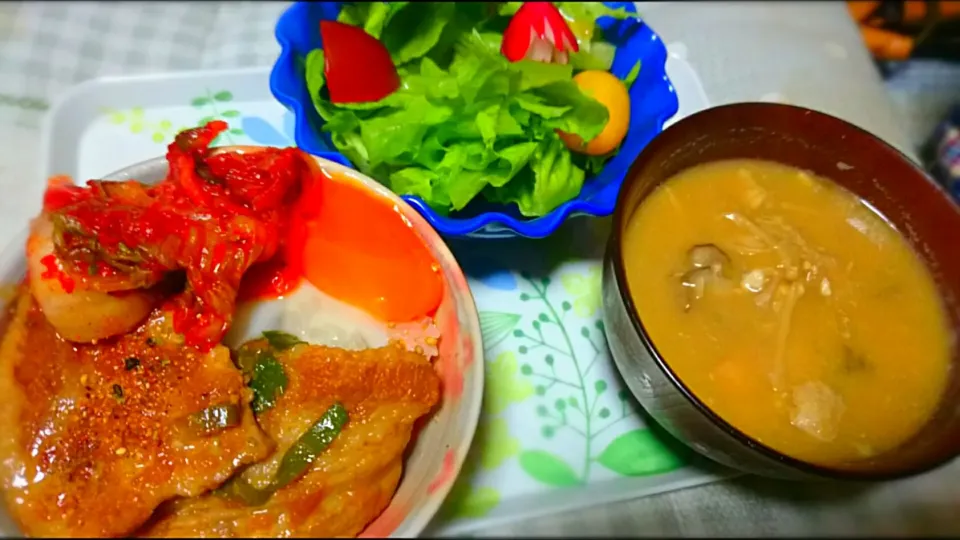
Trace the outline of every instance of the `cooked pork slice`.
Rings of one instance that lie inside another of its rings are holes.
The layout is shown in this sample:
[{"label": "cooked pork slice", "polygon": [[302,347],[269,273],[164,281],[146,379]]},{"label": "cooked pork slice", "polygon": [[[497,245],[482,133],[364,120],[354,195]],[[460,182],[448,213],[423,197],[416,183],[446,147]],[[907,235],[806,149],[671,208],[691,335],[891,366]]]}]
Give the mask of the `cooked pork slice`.
[{"label": "cooked pork slice", "polygon": [[23,290],[14,302],[0,349],[0,419],[0,478],[9,512],[26,535],[49,537],[125,536],[140,527],[161,503],[171,498],[195,496],[219,486],[242,466],[268,457],[273,447],[258,427],[249,406],[251,396],[227,349],[221,346],[204,355],[182,346],[163,313],[155,312],[142,327],[122,337],[92,345],[72,344],[59,338],[30,295]]},{"label": "cooked pork slice", "polygon": [[[388,506],[401,475],[403,456],[415,421],[428,413],[439,400],[440,380],[430,362],[423,356],[392,345],[383,348],[355,351],[308,345],[299,345],[276,355],[288,379],[286,390],[276,401],[276,405],[259,416],[260,424],[276,443],[276,452],[267,460],[250,467],[227,485],[241,482],[261,495],[269,494],[261,500],[246,499],[224,491],[166,504],[142,533],[149,537],[355,537]],[[337,436],[293,481],[276,490],[278,477],[290,478],[284,458],[295,443],[302,444],[304,434],[342,404],[348,419]]]}]

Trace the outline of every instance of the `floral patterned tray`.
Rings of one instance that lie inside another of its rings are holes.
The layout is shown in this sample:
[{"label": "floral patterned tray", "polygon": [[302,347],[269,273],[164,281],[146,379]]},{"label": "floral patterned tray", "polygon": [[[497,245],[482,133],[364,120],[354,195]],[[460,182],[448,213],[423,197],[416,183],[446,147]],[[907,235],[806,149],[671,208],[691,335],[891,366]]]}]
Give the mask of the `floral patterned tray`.
[{"label": "floral patterned tray", "polygon": [[[546,240],[456,241],[450,245],[468,275],[480,313],[487,367],[484,410],[467,465],[429,532],[443,535],[468,534],[497,523],[697,485],[725,477],[730,474],[698,460],[647,423],[616,372],[605,343],[600,315],[600,262],[609,224],[607,219],[574,218]],[[266,68],[218,72],[200,72],[96,80],[78,86],[52,109],[44,129],[45,175],[66,174],[81,178],[94,178],[127,165],[161,155],[175,132],[216,118],[228,121],[232,129],[222,135],[221,144],[292,145],[292,116],[270,97]],[[680,99],[681,116],[707,106],[697,76],[685,61],[671,56],[666,67]]]}]

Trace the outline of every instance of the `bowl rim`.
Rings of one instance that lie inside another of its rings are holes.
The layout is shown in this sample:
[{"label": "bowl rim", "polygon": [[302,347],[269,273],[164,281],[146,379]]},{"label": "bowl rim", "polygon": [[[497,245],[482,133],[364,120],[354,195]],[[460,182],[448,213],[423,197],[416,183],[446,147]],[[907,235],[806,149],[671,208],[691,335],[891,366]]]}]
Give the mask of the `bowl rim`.
[{"label": "bowl rim", "polygon": [[[891,472],[875,472],[867,470],[845,470],[819,465],[789,456],[761,442],[733,425],[715,412],[688,387],[660,353],[643,323],[631,294],[622,251],[623,240],[621,232],[631,214],[627,216],[626,201],[630,186],[658,147],[666,144],[666,137],[656,137],[644,150],[631,166],[618,195],[605,257],[611,263],[619,297],[623,304],[632,328],[660,371],[664,374],[675,390],[685,398],[688,403],[715,426],[748,449],[801,473],[822,479],[848,481],[883,481],[904,478],[933,470],[953,460],[960,454],[960,450],[921,464]],[[921,167],[902,152],[877,136],[843,119],[809,108],[788,104],[761,102],[737,102],[704,109],[677,121],[669,130],[676,126],[707,121],[712,115],[732,110],[745,109],[757,112],[774,108],[789,110],[792,114],[818,117],[821,121],[830,123],[874,144],[876,152],[908,164],[923,180],[931,184],[949,199],[947,191],[927,175]],[[651,196],[652,190],[640,202]]]},{"label": "bowl rim", "polygon": [[[423,240],[439,253],[440,257],[450,261],[455,280],[463,283],[462,294],[468,304],[465,310],[470,320],[464,321],[457,317],[457,324],[470,339],[473,350],[473,363],[463,371],[470,375],[472,394],[471,399],[462,399],[461,402],[466,411],[467,423],[460,424],[464,434],[459,447],[449,449],[454,450],[453,467],[446,469],[452,471],[450,481],[444,482],[428,495],[417,515],[407,514],[390,535],[394,537],[398,529],[404,528],[403,534],[417,536],[429,525],[446,499],[461,471],[476,434],[482,410],[482,402],[485,389],[485,358],[478,309],[464,272],[458,261],[435,228],[418,212],[402,198],[375,180],[351,168],[331,160],[300,151],[311,158],[320,166],[346,176],[359,183],[368,190],[393,202],[397,210],[411,223],[413,228],[425,236]],[[445,279],[448,286],[455,286]]]},{"label": "bowl rim", "polygon": [[[544,215],[531,219],[519,219],[495,208],[464,219],[440,215],[419,197],[407,195],[400,196],[443,235],[451,237],[488,238],[507,238],[511,237],[542,238],[549,236],[571,217],[578,216],[605,217],[612,214],[626,175],[620,175],[598,190],[592,200],[582,200],[579,193]],[[306,132],[313,129],[310,120],[308,106],[297,99],[296,90],[290,87],[290,81],[283,71],[296,63],[290,37],[285,30],[289,20],[298,19],[311,2],[299,0],[285,10],[275,25],[275,37],[280,46],[281,51],[270,72],[270,87],[275,99],[293,114],[295,123],[294,134],[296,145],[311,155],[325,155],[336,154],[346,160],[335,148],[324,150],[302,142],[308,140]],[[662,39],[639,13],[635,2],[616,2],[606,1],[607,5],[614,4],[635,15],[638,21],[637,33],[645,32],[646,38],[657,43],[657,48],[646,59],[659,61],[643,62],[643,70],[653,71],[657,85],[664,85],[668,98],[657,111],[650,130],[653,138],[663,131],[665,124],[679,112],[679,101],[674,87],[666,71],[666,65],[669,54]],[[642,152],[648,142],[639,146],[638,152]],[[331,2],[338,10],[340,2]],[[491,226],[497,230],[488,231]]]},{"label": "bowl rim", "polygon": [[[313,160],[321,168],[341,174],[358,183],[373,195],[388,199],[421,237],[429,249],[436,250],[437,256],[448,261],[453,279],[444,279],[446,286],[457,289],[466,305],[462,306],[467,319],[458,316],[456,320],[462,336],[468,337],[472,346],[473,362],[463,370],[465,383],[460,402],[463,412],[449,419],[459,425],[462,436],[458,446],[446,446],[444,450],[451,450],[453,455],[452,467],[441,464],[441,473],[450,471],[450,480],[440,483],[426,495],[416,514],[406,513],[388,537],[397,537],[398,532],[404,537],[415,537],[422,533],[435,517],[460,474],[474,440],[482,411],[482,402],[485,389],[485,365],[483,344],[478,311],[472,290],[460,264],[440,235],[424,218],[403,199],[374,180],[353,169],[336,162],[304,151],[303,154]],[[29,225],[16,234],[8,245],[0,251],[0,279],[26,265],[26,258],[22,247],[29,234]],[[166,156],[158,156],[129,165],[102,177],[107,181],[133,180],[138,175],[153,169],[168,166]],[[252,145],[230,145],[211,148],[212,152],[242,151],[258,151],[267,147]],[[462,283],[462,288],[452,281]],[[357,537],[363,537],[362,530]]]}]

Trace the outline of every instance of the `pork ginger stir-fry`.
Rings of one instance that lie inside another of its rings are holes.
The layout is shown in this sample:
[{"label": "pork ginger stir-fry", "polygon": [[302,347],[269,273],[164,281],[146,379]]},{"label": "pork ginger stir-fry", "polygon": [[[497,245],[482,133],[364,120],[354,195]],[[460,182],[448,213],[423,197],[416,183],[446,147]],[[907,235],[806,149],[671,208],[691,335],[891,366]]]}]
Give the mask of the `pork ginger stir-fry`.
[{"label": "pork ginger stir-fry", "polygon": [[90,181],[85,187],[51,183],[26,245],[28,274],[0,325],[5,330],[0,345],[0,422],[7,427],[0,441],[0,477],[9,514],[28,536],[356,536],[388,506],[400,477],[403,457],[414,423],[438,403],[440,380],[427,354],[393,341],[385,347],[355,351],[308,344],[289,334],[271,330],[231,351],[220,343],[231,324],[237,299],[280,297],[300,285],[304,232],[311,215],[303,201],[313,194],[314,170],[298,150],[268,148],[240,154],[211,151],[206,147],[227,125],[214,122],[178,135],[168,151],[169,176],[155,187],[133,182]]},{"label": "pork ginger stir-fry", "polygon": [[424,357],[395,346],[357,351],[297,344],[284,351],[271,350],[269,343],[265,340],[243,346],[241,357],[246,354],[250,365],[266,362],[276,368],[263,368],[260,373],[285,372],[285,390],[278,396],[274,391],[279,380],[270,374],[262,385],[270,395],[257,419],[277,447],[267,460],[248,467],[217,491],[204,496],[170,503],[158,511],[157,518],[142,531],[145,536],[190,537],[234,536],[278,537],[292,535],[319,538],[357,535],[389,503],[400,476],[404,449],[410,439],[413,422],[428,412],[439,399],[439,378]]},{"label": "pork ginger stir-fry", "polygon": [[272,445],[256,424],[249,407],[250,393],[240,372],[234,367],[228,350],[220,345],[206,354],[185,347],[170,330],[164,314],[158,313],[140,328],[106,344],[76,346],[58,337],[30,295],[24,291],[18,298],[0,350],[0,422],[6,427],[0,441],[3,487],[9,512],[26,535],[52,537],[115,536],[129,533],[150,517],[157,505],[170,498],[200,495],[227,480],[238,467],[266,457]]}]

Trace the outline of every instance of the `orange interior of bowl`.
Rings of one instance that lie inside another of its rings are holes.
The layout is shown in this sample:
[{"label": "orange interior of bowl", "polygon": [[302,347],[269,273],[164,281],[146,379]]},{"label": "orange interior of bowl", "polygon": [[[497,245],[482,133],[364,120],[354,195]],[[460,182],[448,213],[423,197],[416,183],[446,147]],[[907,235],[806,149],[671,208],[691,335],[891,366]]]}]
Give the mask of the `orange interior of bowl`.
[{"label": "orange interior of bowl", "polygon": [[[900,231],[929,269],[937,285],[953,335],[960,335],[960,250],[956,249],[956,235],[960,229],[960,209],[938,185],[904,155],[865,131],[837,118],[799,107],[761,103],[743,103],[712,108],[686,118],[666,130],[647,147],[629,171],[615,211],[611,249],[618,275],[624,275],[621,245],[623,231],[636,209],[656,187],[682,170],[704,163],[732,159],[767,160],[789,165],[829,179],[871,204]],[[814,474],[831,477],[875,478],[908,475],[936,466],[960,453],[960,367],[960,350],[955,345],[947,387],[938,410],[920,431],[897,449],[845,467],[841,470],[804,464],[764,446],[718,417],[680,381],[677,388],[700,410],[708,413],[724,430],[768,456]],[[654,347],[629,298],[625,298],[634,326],[661,366],[675,382],[680,380]],[[619,280],[625,296],[629,296],[626,280]]]}]

